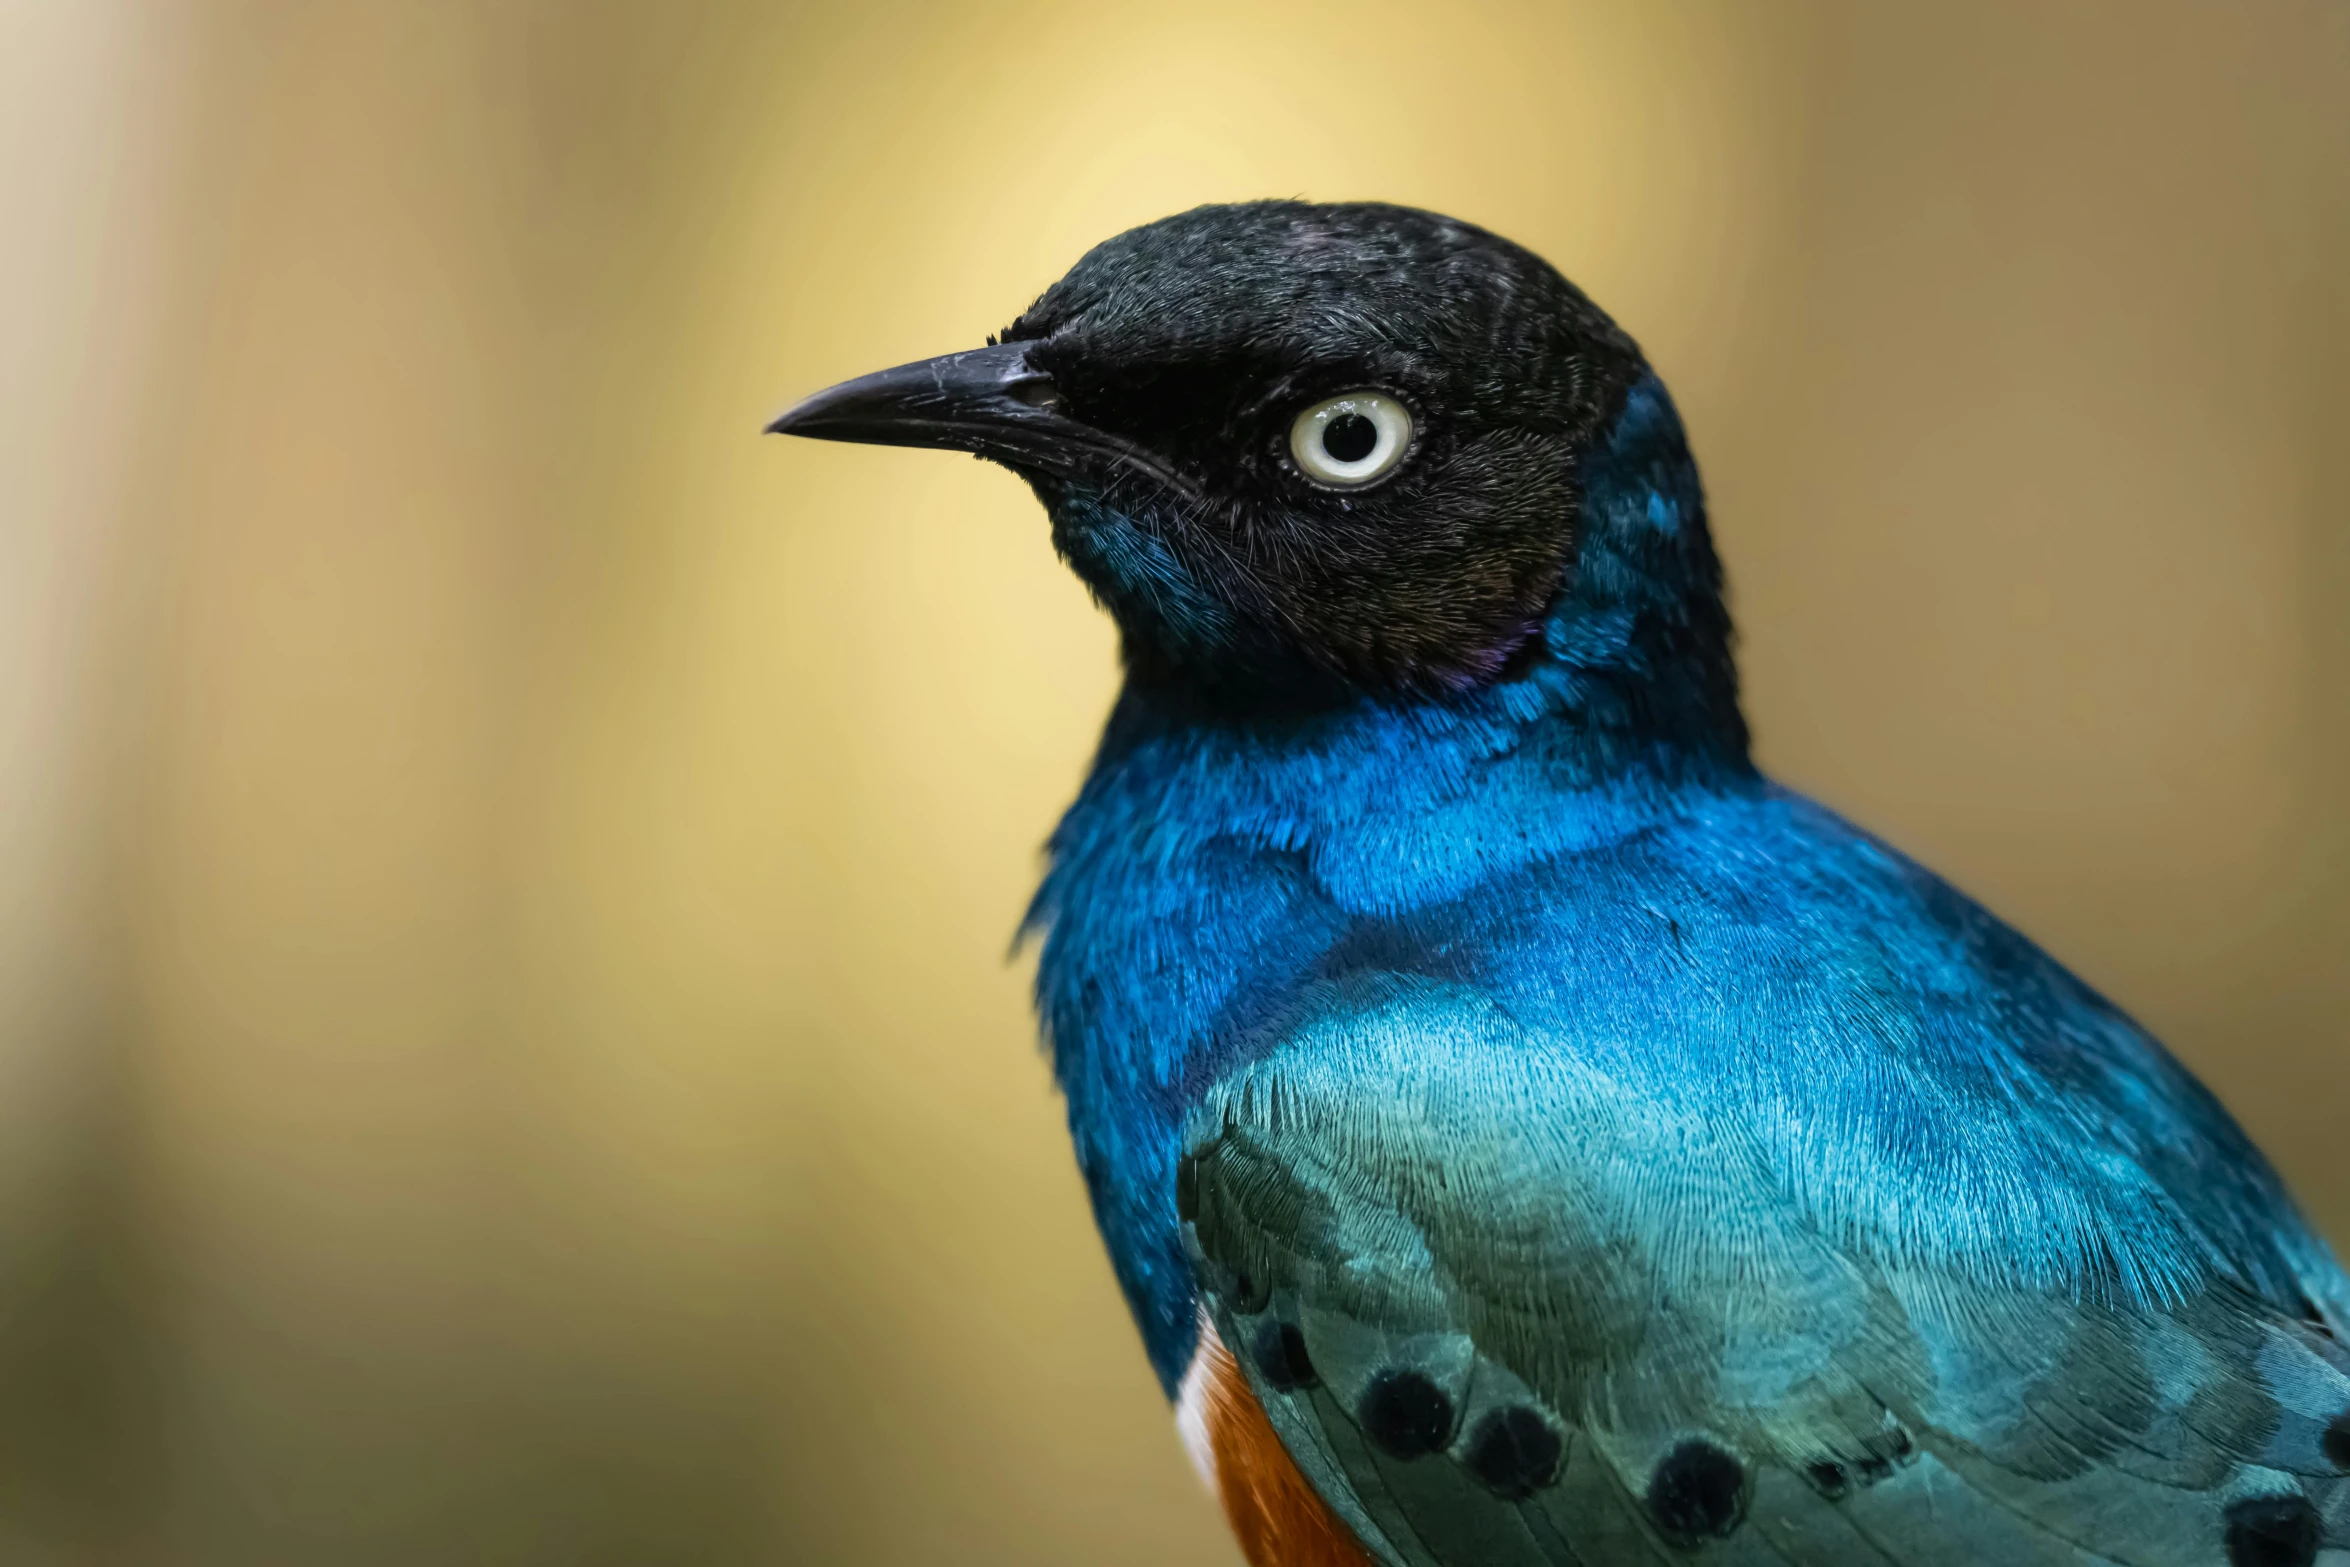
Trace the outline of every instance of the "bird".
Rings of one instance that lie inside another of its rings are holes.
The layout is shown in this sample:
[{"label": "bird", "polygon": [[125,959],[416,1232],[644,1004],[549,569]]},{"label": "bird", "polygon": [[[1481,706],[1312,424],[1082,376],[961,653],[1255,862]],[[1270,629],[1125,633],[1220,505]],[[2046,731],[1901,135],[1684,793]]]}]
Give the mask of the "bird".
[{"label": "bird", "polygon": [[1757,770],[1741,708],[1722,568],[1682,419],[1636,342],[1546,260],[1471,223],[1393,204],[1269,201],[1201,206],[1102,242],[986,345],[851,380],[802,400],[768,427],[795,436],[973,452],[1028,482],[1060,554],[1118,627],[1124,680],[1028,914],[1039,1019],[1100,1233],[1180,1431],[1252,1567],[1844,1567],[2305,1567],[2350,1548],[2350,1281],[2263,1156],[2213,1095],[2152,1036],[2015,929],[1898,849]]}]

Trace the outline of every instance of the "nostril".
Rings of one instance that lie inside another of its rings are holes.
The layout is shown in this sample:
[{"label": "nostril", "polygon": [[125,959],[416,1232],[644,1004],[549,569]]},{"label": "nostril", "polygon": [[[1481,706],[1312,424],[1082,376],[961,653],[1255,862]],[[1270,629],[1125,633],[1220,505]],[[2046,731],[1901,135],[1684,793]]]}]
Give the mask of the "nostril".
[{"label": "nostril", "polygon": [[1047,412],[1059,411],[1062,401],[1057,385],[1047,376],[1035,376],[1011,384],[1006,390],[1012,397],[1031,406]]}]

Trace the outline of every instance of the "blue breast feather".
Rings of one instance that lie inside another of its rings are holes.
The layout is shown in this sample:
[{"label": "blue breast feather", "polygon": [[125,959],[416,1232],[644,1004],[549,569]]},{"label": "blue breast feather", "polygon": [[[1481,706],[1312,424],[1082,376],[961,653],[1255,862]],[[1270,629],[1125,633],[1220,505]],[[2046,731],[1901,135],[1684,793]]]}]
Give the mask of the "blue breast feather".
[{"label": "blue breast feather", "polygon": [[1388,974],[1478,994],[1517,1026],[1488,1048],[1550,1051],[1662,1110],[1740,1131],[1766,1202],[1787,1205],[1843,1247],[1964,1282],[2017,1283],[2130,1305],[2224,1278],[2288,1311],[2350,1320],[2350,1290],[2267,1166],[2218,1104],[2146,1034],[2032,944],[1935,876],[1817,805],[1760,777],[1747,761],[1695,471],[1668,398],[1652,378],[1634,389],[1608,443],[1588,468],[1578,561],[1534,652],[1511,678],[1463,698],[1211,723],[1130,688],[1113,714],[1092,775],[1058,831],[1030,923],[1043,932],[1038,1003],[1096,1214],[1157,1372],[1171,1392],[1193,1349],[1195,1294],[1174,1211],[1174,1163],[1187,1120],[1219,1081],[1312,1029],[1338,982]]}]

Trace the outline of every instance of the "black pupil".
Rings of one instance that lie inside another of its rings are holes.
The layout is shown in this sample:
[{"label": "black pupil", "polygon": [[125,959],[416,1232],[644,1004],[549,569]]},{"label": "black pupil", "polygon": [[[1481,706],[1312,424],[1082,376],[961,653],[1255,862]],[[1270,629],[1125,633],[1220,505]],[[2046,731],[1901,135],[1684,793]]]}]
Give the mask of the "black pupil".
[{"label": "black pupil", "polygon": [[1348,412],[1329,420],[1323,429],[1322,442],[1327,454],[1342,464],[1358,462],[1370,455],[1377,445],[1378,431],[1371,420],[1359,414]]}]

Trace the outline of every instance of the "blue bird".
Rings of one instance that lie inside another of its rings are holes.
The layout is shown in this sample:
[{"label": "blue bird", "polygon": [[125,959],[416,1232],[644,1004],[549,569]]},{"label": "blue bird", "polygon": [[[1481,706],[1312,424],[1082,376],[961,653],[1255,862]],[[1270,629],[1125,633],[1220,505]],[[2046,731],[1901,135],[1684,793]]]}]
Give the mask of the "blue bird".
[{"label": "blue bird", "polygon": [[2350,1540],[2350,1282],[2228,1113],[2155,1040],[2027,940],[1927,870],[1752,766],[1701,485],[1672,402],[1630,338],[1540,257],[1469,224],[1389,205],[1276,202],[1200,208],[1107,240],[986,347],[864,377],[810,397],[771,426],[798,435],[973,451],[1022,475],[1048,511],[1056,547],[1118,623],[1127,674],[1090,775],[1056,834],[1028,927],[1042,937],[1036,999],[1100,1230],[1186,1440],[1255,1567],[1603,1567],[1639,1563],[2306,1567]]}]

